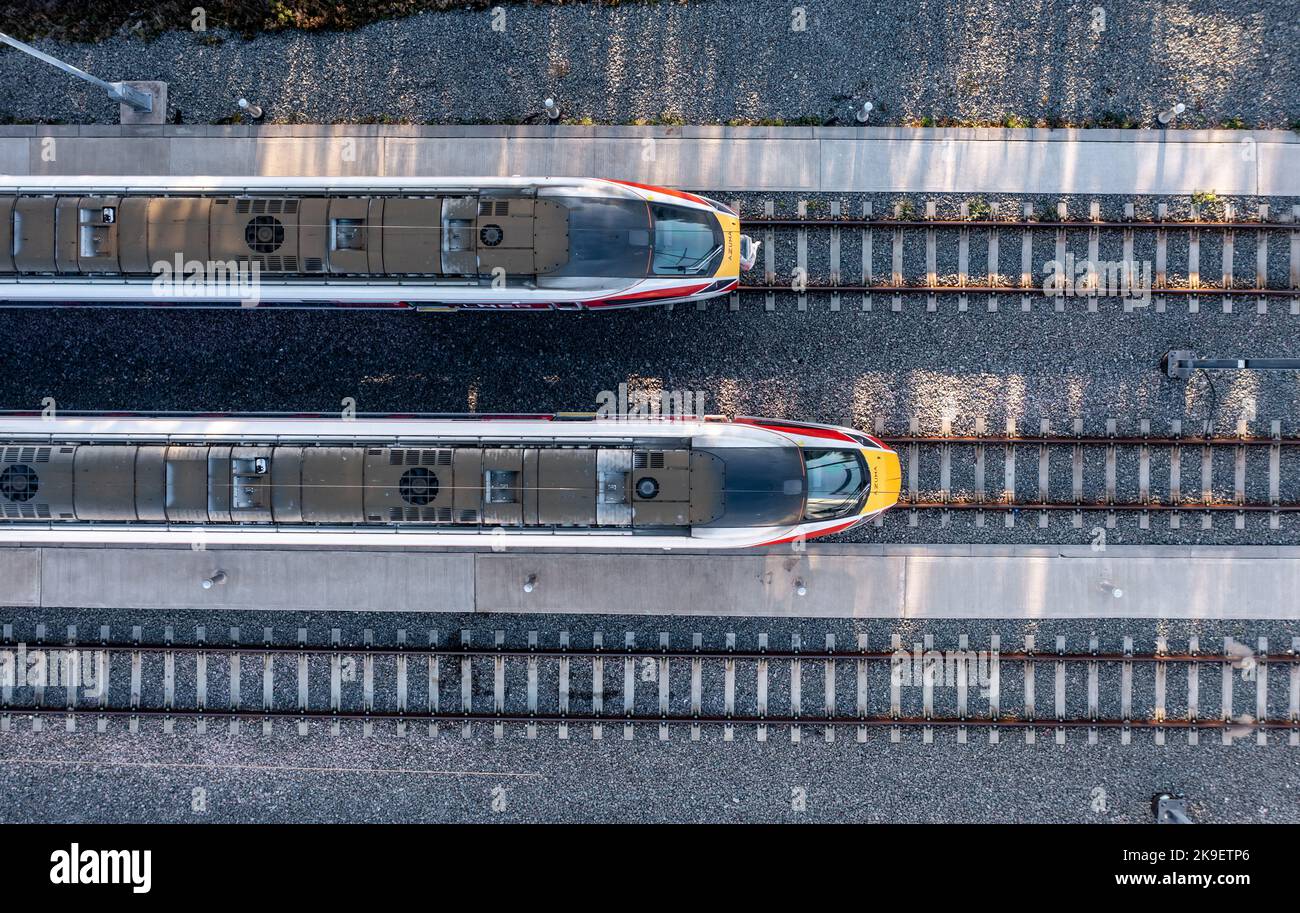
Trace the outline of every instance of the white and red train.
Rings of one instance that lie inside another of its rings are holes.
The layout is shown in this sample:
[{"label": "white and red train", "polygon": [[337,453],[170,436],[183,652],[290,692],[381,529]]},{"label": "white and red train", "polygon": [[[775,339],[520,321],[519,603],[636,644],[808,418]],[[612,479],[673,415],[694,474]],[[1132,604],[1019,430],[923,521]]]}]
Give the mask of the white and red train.
[{"label": "white and red train", "polygon": [[894,505],[900,496],[898,455],[875,438],[849,428],[741,417],[605,419],[587,415],[378,416],[69,414],[51,417],[27,413],[0,414],[0,541],[30,544],[143,544],[559,547],[569,549],[717,549],[771,545],[848,530]]},{"label": "white and red train", "polygon": [[699,300],[731,292],[755,259],[758,245],[740,233],[739,215],[728,206],[695,194],[628,182],[586,178],[66,177],[0,177],[0,305],[199,306],[401,308],[424,310],[596,310]]}]

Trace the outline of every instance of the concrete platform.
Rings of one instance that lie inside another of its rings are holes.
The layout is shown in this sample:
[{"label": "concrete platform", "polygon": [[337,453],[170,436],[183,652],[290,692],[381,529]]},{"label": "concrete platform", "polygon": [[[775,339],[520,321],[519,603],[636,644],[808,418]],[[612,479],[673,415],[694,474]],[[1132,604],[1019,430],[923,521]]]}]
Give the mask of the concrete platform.
[{"label": "concrete platform", "polygon": [[[1300,619],[1300,548],[1114,547],[1099,555],[1086,548],[829,546],[811,547],[802,555],[784,551],[713,555],[490,553],[435,551],[228,549],[0,547],[0,606],[169,609],[245,609],[547,613],[895,618],[1181,618]],[[200,582],[221,569],[228,582],[204,591]],[[535,575],[533,593],[522,588]]]},{"label": "concrete platform", "polygon": [[1288,131],[1180,130],[1068,130],[980,128],[501,126],[424,127],[377,125],[305,126],[163,126],[0,126],[0,174],[43,174],[440,176],[485,175],[598,176],[715,191],[805,191],[1144,194],[1171,195],[1207,191],[1230,195],[1300,196],[1300,135]]}]

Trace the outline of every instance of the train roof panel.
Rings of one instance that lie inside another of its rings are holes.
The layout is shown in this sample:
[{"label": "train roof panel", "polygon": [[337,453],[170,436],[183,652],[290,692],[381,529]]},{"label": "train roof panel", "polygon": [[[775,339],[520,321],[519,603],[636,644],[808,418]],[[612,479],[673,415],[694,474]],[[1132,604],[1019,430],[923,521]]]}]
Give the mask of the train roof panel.
[{"label": "train roof panel", "polygon": [[555,201],[566,206],[568,214],[568,236],[569,258],[567,266],[552,271],[554,276],[611,277],[644,277],[648,275],[652,250],[651,219],[648,205],[640,200],[615,197],[599,198],[565,197]]},{"label": "train roof panel", "polygon": [[804,467],[798,446],[791,445],[782,447],[720,447],[703,450],[722,462],[724,480],[723,493],[725,512],[710,525],[733,527],[780,526],[799,522],[804,508]]},{"label": "train roof panel", "polygon": [[[428,277],[433,281],[461,281],[467,277],[535,277],[556,273],[570,264],[570,211],[577,206],[589,237],[585,252],[604,238],[613,245],[608,253],[615,265],[628,262],[614,242],[620,230],[627,241],[627,224],[615,228],[585,209],[583,198],[538,199],[534,191],[501,189],[444,196],[361,195],[354,196],[228,195],[74,195],[0,197],[0,218],[14,237],[13,256],[0,259],[0,272],[88,275],[102,279],[155,273],[160,265],[222,263],[248,268],[255,263],[260,272],[296,276],[317,274]],[[581,260],[567,275],[621,275],[606,265],[606,272],[583,272]],[[638,270],[622,276],[644,278],[647,267],[643,256]],[[634,213],[647,209],[641,201],[614,200],[630,204]],[[602,266],[598,256],[587,256],[593,267]],[[590,209],[602,211],[599,200]]]},{"label": "train roof panel", "polygon": [[[240,447],[237,443],[150,445],[88,443],[60,445],[0,444],[0,518],[14,520],[136,521],[165,519],[168,523],[257,522],[328,524],[404,523],[487,524],[533,527],[684,527],[718,520],[725,511],[724,461],[667,440],[662,442],[561,445],[557,443],[405,446],[331,445]],[[754,517],[754,511],[742,511],[737,518]]]}]

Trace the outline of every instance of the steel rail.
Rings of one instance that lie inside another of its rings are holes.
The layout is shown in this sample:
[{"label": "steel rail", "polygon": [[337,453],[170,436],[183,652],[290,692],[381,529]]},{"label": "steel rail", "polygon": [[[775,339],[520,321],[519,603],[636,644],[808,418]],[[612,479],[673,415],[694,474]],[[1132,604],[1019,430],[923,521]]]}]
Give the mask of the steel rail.
[{"label": "steel rail", "polygon": [[1175,437],[1152,436],[1148,437],[1093,435],[998,435],[886,434],[876,436],[888,444],[909,444],[938,445],[951,444],[974,445],[1059,445],[1063,446],[1081,444],[1087,446],[1223,446],[1295,446],[1300,445],[1300,437],[1277,438],[1253,436],[1248,437],[1222,436],[1209,437],[1192,435]]},{"label": "steel rail", "polygon": [[1152,502],[1147,503],[1135,502],[1015,502],[988,500],[983,502],[967,501],[911,501],[904,495],[898,505],[907,509],[980,510],[1072,511],[1119,512],[1184,512],[1188,513],[1207,512],[1245,512],[1290,513],[1300,512],[1300,504],[1241,504],[1229,502],[1217,502],[1209,503],[1184,501],[1176,504]]},{"label": "steel rail", "polygon": [[1044,221],[1026,220],[938,219],[929,220],[919,219],[810,218],[806,219],[753,217],[741,220],[741,231],[750,228],[924,228],[983,228],[1082,229],[1176,229],[1200,230],[1204,229],[1285,231],[1300,230],[1300,223],[1288,222],[1137,221],[1065,220]]},{"label": "steel rail", "polygon": [[160,707],[118,708],[39,706],[0,708],[0,716],[198,719],[209,720],[388,721],[414,723],[620,724],[716,725],[761,724],[778,726],[883,727],[905,727],[1075,729],[1101,728],[1151,730],[1239,730],[1243,733],[1258,730],[1300,730],[1300,722],[1280,719],[1249,720],[1210,718],[1192,720],[1169,718],[1026,718],[1010,716],[927,717],[880,715],[854,716],[827,716],[823,714],[698,714],[608,713],[579,712],[564,714],[551,711],[526,712],[370,711],[217,708],[204,710]]},{"label": "steel rail", "polygon": [[[926,285],[828,285],[811,283],[801,287],[785,284],[775,285],[763,284],[738,286],[735,291],[742,293],[845,293],[884,294],[888,293],[931,294],[959,294],[963,295],[1043,293],[1041,285],[1024,286]],[[1149,289],[1138,289],[1145,296],[1224,296],[1300,298],[1300,289],[1261,288],[1179,287],[1162,287]],[[1059,298],[1124,298],[1127,296],[1103,294],[1104,289],[1099,289],[1097,294],[1088,294],[1081,288],[1076,294],[1070,295],[1044,293],[1043,297],[1052,300]]]},{"label": "steel rail", "polygon": [[[897,650],[738,649],[692,648],[597,649],[590,647],[505,647],[465,645],[429,646],[415,644],[406,646],[326,645],[271,643],[134,643],[85,641],[73,643],[41,642],[13,640],[0,644],[0,652],[24,647],[28,652],[45,651],[132,653],[223,656],[244,655],[371,656],[460,658],[599,658],[607,660],[640,659],[706,659],[752,661],[775,660],[857,660],[886,661],[902,658]],[[974,655],[983,651],[1003,662],[1034,662],[1173,663],[1241,663],[1243,656],[1218,652],[1165,652],[1143,653],[1105,652],[1067,653],[1015,650],[982,651],[973,647],[959,652]],[[1300,657],[1288,651],[1271,662],[1300,662]],[[911,651],[902,651],[910,659]]]}]

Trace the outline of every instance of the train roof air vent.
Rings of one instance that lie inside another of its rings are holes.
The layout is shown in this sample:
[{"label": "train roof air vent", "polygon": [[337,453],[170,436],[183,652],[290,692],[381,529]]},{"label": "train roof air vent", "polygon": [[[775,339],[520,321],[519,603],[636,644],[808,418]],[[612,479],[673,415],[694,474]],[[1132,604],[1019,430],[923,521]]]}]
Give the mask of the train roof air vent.
[{"label": "train roof air vent", "polygon": [[660,469],[664,468],[665,462],[665,456],[663,451],[659,450],[652,451],[638,451],[634,452],[633,469]]},{"label": "train roof air vent", "polygon": [[252,251],[263,254],[269,254],[276,250],[283,244],[285,237],[284,227],[279,220],[271,216],[258,215],[248,221],[245,231],[245,238],[248,246]]},{"label": "train roof air vent", "polygon": [[399,492],[403,501],[414,506],[427,506],[437,498],[440,486],[436,475],[427,468],[418,466],[405,470],[399,481]]},{"label": "train roof air vent", "polygon": [[[0,449],[0,463],[28,463],[32,462],[43,463],[49,462],[51,447],[41,447],[25,446],[23,447],[11,446]],[[71,452],[70,448],[63,448],[62,452],[66,453]]]},{"label": "train roof air vent", "polygon": [[0,474],[0,496],[11,502],[17,503],[31,500],[39,489],[39,479],[36,471],[26,464],[14,464],[6,467]]},{"label": "train roof air vent", "polygon": [[479,238],[482,244],[487,247],[494,247],[500,244],[504,238],[504,231],[499,225],[493,224],[488,224],[481,228],[479,234]]}]

